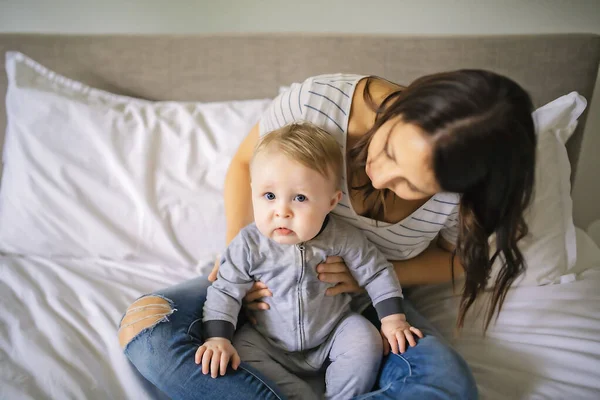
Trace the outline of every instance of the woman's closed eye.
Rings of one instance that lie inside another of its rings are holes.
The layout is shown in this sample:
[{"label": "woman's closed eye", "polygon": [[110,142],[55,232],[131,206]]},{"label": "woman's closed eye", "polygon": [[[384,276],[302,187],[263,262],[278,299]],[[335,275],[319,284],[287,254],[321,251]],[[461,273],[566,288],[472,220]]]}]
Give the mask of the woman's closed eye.
[{"label": "woman's closed eye", "polygon": [[393,156],[391,153],[390,149],[390,145],[387,141],[384,147],[384,151],[383,151],[385,155],[388,159],[393,161],[396,162],[395,158]]}]

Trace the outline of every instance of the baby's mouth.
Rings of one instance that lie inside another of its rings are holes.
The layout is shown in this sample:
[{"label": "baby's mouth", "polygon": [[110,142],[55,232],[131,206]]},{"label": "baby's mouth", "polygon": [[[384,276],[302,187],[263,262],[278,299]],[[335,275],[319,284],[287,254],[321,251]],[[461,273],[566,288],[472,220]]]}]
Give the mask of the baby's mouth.
[{"label": "baby's mouth", "polygon": [[294,232],[293,231],[289,229],[281,227],[276,229],[275,228],[275,232],[280,235],[285,236],[289,235]]}]

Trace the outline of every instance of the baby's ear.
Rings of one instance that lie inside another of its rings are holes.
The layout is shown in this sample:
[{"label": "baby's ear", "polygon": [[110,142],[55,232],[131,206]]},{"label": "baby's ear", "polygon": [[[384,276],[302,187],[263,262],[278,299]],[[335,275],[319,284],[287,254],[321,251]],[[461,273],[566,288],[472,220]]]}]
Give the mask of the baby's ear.
[{"label": "baby's ear", "polygon": [[339,190],[338,189],[332,197],[330,203],[330,211],[332,211],[337,205],[341,200],[342,196],[342,192]]}]

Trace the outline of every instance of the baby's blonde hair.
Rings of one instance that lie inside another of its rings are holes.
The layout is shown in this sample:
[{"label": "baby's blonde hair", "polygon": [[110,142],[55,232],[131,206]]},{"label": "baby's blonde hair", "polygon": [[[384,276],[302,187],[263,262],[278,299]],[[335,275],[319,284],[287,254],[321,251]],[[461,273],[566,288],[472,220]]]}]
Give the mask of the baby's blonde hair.
[{"label": "baby's blonde hair", "polygon": [[340,146],[334,137],[324,130],[310,123],[303,122],[290,124],[265,134],[259,141],[254,152],[253,159],[264,150],[275,148],[291,160],[298,162],[304,166],[317,172],[326,178],[334,181],[336,189],[340,189],[343,175],[344,162]]}]

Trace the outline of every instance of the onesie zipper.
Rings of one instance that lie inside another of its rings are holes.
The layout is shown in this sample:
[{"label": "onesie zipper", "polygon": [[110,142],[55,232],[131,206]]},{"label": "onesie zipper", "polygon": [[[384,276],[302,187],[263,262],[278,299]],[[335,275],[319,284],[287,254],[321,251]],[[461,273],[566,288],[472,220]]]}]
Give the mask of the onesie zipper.
[{"label": "onesie zipper", "polygon": [[305,247],[304,242],[296,245],[300,253],[301,263],[301,268],[300,272],[297,286],[298,304],[298,319],[299,337],[300,351],[304,351],[304,337],[303,312],[302,289],[302,282],[304,274],[305,266]]}]

